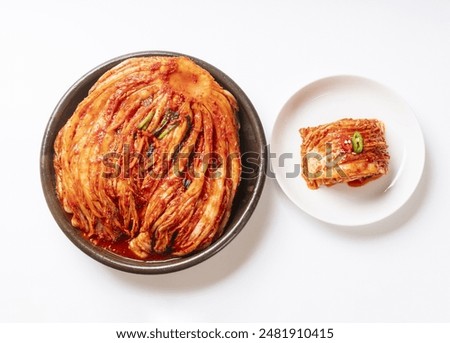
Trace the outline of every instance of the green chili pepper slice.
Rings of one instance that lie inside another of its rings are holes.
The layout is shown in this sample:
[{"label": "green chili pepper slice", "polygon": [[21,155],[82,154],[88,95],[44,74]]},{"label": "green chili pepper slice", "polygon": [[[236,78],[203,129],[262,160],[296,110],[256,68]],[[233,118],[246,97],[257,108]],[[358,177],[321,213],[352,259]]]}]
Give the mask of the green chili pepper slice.
[{"label": "green chili pepper slice", "polygon": [[363,150],[364,145],[364,141],[362,136],[357,130],[353,135],[351,139],[352,143],[353,152],[354,152],[358,154],[362,152]]}]

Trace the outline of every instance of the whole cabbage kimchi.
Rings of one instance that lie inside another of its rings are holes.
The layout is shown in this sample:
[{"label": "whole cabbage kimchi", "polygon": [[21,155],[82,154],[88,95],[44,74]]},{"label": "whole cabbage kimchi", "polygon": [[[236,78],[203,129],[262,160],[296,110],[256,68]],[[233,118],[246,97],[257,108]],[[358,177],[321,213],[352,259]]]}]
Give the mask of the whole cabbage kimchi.
[{"label": "whole cabbage kimchi", "polygon": [[56,191],[63,208],[70,214],[73,226],[95,244],[129,257],[147,260],[183,256],[207,247],[221,235],[228,220],[241,175],[241,167],[236,100],[230,92],[222,88],[207,71],[187,57],[152,56],[127,59],[103,74],[78,106],[58,135],[54,145],[55,155]]}]

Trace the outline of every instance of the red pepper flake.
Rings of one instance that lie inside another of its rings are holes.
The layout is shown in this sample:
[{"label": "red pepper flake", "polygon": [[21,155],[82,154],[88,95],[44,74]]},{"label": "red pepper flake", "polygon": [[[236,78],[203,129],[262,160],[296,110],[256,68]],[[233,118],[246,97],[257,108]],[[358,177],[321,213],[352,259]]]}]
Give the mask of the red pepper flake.
[{"label": "red pepper flake", "polygon": [[340,140],[341,146],[344,151],[344,152],[348,153],[352,152],[353,149],[351,137],[346,135],[342,135],[340,138]]}]

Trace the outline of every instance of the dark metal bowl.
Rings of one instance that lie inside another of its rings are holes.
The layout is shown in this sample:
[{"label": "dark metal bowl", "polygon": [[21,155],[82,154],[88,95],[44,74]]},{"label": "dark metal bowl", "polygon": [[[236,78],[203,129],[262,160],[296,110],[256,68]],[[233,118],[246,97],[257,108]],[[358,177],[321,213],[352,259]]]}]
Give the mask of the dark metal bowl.
[{"label": "dark metal bowl", "polygon": [[186,56],[178,53],[161,51],[146,51],[126,55],[115,58],[97,67],[79,79],[66,93],[58,103],[51,116],[45,131],[42,143],[40,161],[41,182],[46,200],[52,214],[63,232],[75,245],[92,258],[104,264],[122,271],[145,274],[157,274],[178,271],[195,265],[211,257],[227,245],[243,228],[252,214],[260,197],[264,185],[267,159],[266,141],[263,128],[257,113],[254,107],[246,95],[237,84],[221,71],[208,63],[193,57],[188,56],[200,66],[209,71],[218,83],[233,94],[237,100],[239,107],[238,117],[240,122],[240,138],[243,170],[240,184],[234,200],[231,215],[222,236],[205,249],[185,257],[173,258],[160,261],[142,261],[121,256],[93,244],[82,236],[80,230],[76,229],[71,225],[70,216],[63,209],[56,195],[55,186],[55,172],[53,164],[54,152],[54,142],[57,134],[72,114],[78,105],[87,95],[89,90],[102,74],[127,58],[147,56]]}]

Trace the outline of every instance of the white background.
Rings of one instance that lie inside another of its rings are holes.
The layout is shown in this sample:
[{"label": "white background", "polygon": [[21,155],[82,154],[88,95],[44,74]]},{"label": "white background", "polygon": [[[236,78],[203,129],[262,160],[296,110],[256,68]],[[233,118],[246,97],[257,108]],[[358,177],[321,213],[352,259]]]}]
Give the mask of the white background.
[{"label": "white background", "polygon": [[[173,321],[397,322],[450,322],[450,183],[449,179],[450,165],[450,1],[190,1],[78,1],[71,4],[56,1],[0,2],[0,12],[1,206],[0,229],[0,321],[110,321],[114,322]],[[150,276],[127,274],[104,266],[82,253],[63,235],[50,214],[42,193],[39,174],[39,150],[45,126],[58,100],[77,79],[94,67],[116,56],[142,50],[168,50],[192,55],[213,64],[234,79],[247,94],[258,111],[269,142],[277,114],[289,97],[302,86],[322,77],[340,74],[355,74],[376,80],[396,91],[412,106],[422,127],[428,150],[423,178],[412,198],[400,211],[380,223],[363,228],[349,229],[334,227],[311,218],[290,202],[273,179],[268,179],[259,204],[248,224],[235,240],[221,252],[202,264],[174,274]]]}]

